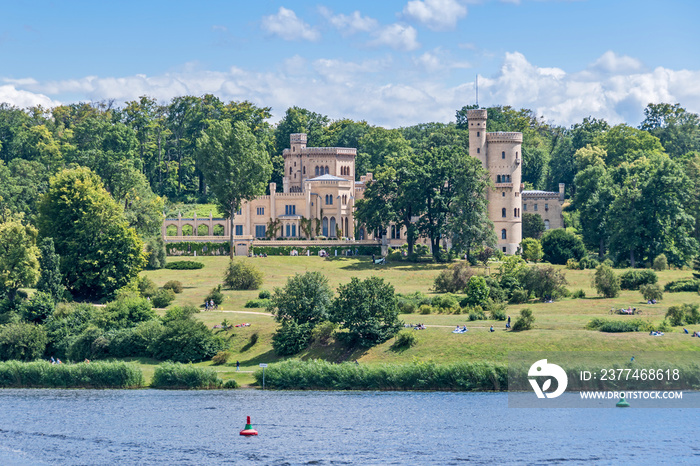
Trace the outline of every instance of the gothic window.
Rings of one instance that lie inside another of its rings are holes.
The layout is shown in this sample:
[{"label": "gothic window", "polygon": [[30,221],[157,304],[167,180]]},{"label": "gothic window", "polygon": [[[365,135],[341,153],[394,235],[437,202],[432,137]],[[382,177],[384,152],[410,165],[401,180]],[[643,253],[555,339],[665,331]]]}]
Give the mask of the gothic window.
[{"label": "gothic window", "polygon": [[548,220],[544,220],[545,230],[549,230],[550,228],[550,221]]},{"label": "gothic window", "polygon": [[480,148],[477,148],[477,154],[480,154]]},{"label": "gothic window", "polygon": [[306,174],[305,165],[303,168],[303,174],[305,175]]},{"label": "gothic window", "polygon": [[506,208],[502,208],[502,217],[505,218],[506,216]]},{"label": "gothic window", "polygon": [[502,229],[501,232],[501,238],[503,239],[507,239],[507,234],[506,229]]},{"label": "gothic window", "polygon": [[329,174],[329,168],[327,165],[325,168],[325,174]]},{"label": "gothic window", "polygon": [[501,183],[501,175],[497,175],[497,183]]},{"label": "gothic window", "polygon": [[505,159],[505,151],[502,151],[502,159]]},{"label": "gothic window", "polygon": [[315,168],[315,176],[319,176],[319,168],[317,165]]},{"label": "gothic window", "polygon": [[290,226],[288,223],[286,226],[286,234],[285,236],[289,237],[291,232],[290,230]]},{"label": "gothic window", "polygon": [[264,215],[264,207],[257,207],[256,210],[256,214],[259,215]]},{"label": "gothic window", "polygon": [[289,173],[291,176],[292,172],[292,167],[290,167],[289,169]]}]

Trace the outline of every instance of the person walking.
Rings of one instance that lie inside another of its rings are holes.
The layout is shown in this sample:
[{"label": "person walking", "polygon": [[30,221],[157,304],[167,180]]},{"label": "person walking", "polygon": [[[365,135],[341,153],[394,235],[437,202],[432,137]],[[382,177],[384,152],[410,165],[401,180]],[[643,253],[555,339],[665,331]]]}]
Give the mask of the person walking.
[{"label": "person walking", "polygon": [[236,363],[236,371],[239,371],[240,369],[240,363],[238,360]]}]

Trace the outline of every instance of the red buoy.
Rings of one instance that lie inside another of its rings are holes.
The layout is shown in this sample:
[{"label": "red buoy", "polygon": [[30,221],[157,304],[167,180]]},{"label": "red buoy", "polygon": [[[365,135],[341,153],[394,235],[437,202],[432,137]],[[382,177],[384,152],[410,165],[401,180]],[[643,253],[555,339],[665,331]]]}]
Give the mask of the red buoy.
[{"label": "red buoy", "polygon": [[258,431],[252,428],[251,422],[250,420],[250,416],[247,416],[247,421],[246,425],[244,429],[240,431],[240,435],[243,436],[256,436],[258,435]]}]

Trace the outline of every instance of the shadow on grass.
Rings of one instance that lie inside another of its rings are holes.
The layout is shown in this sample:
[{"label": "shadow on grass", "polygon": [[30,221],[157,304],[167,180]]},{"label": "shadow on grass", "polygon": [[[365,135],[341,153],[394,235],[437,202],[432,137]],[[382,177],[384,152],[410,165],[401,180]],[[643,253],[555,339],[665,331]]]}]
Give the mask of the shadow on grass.
[{"label": "shadow on grass", "polygon": [[240,353],[244,353],[250,349],[257,343],[258,339],[258,333],[253,333],[250,337],[248,341],[239,351]]},{"label": "shadow on grass", "polygon": [[265,352],[246,360],[239,359],[241,366],[255,366],[261,363],[267,363],[278,362],[284,359],[283,358],[275,354],[274,350],[269,350]]},{"label": "shadow on grass", "polygon": [[371,259],[359,262],[355,261],[339,267],[344,270],[358,271],[371,270],[391,269],[414,270],[442,270],[449,264],[433,263],[426,263],[422,262],[418,263],[410,262],[388,262],[385,264],[374,264]]}]

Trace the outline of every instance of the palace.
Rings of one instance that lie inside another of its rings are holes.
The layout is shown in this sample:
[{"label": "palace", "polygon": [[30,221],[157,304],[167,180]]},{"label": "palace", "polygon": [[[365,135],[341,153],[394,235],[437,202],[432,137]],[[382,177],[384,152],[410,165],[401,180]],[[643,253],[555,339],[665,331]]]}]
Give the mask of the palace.
[{"label": "palace", "polygon": [[[325,238],[365,240],[375,239],[373,234],[354,222],[354,207],[357,200],[362,199],[365,188],[372,180],[372,173],[367,173],[355,181],[356,148],[324,147],[307,147],[307,136],[303,133],[290,134],[290,148],[283,150],[284,168],[283,193],[276,193],[276,183],[269,183],[270,195],[257,197],[250,201],[244,201],[233,222],[234,236],[241,241],[236,247],[236,254],[247,252],[248,246],[257,238],[265,238],[271,225],[277,230],[272,238],[299,239],[321,236]],[[483,166],[490,174],[494,188],[485,193],[488,200],[488,216],[493,221],[498,241],[498,249],[507,254],[515,254],[522,239],[522,212],[539,213],[544,219],[546,228],[560,228],[563,224],[561,209],[564,199],[564,185],[560,184],[560,192],[524,191],[521,182],[522,154],[522,133],[512,132],[486,133],[487,110],[483,109],[468,110],[469,140],[469,153],[480,160]],[[199,218],[185,219],[180,216],[176,219],[165,219],[162,230],[164,240],[211,240],[217,229],[220,234],[215,238],[223,242],[229,235],[230,222],[225,219]],[[405,243],[406,232],[396,225],[390,225],[383,240],[385,244],[398,246]],[[189,226],[194,237],[183,239],[184,230]]]}]

